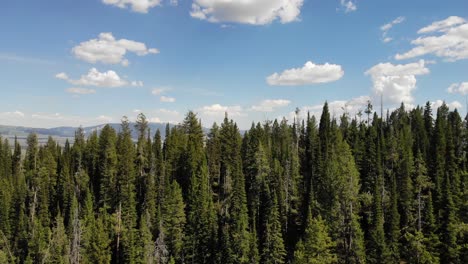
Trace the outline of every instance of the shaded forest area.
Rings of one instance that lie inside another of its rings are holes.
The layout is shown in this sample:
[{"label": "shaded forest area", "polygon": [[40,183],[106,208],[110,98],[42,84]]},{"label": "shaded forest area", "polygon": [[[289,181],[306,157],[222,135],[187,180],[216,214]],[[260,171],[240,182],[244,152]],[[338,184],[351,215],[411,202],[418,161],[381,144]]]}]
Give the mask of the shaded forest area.
[{"label": "shaded forest area", "polygon": [[[125,117],[118,131],[110,126],[86,136],[82,130],[77,130],[74,144],[61,147],[51,137],[44,146],[39,146],[36,134],[29,134],[25,154],[17,142],[0,141],[0,263],[301,263],[468,263],[468,123],[462,119],[457,111],[450,111],[445,104],[432,112],[430,104],[407,111],[402,106],[382,118],[375,113],[369,102],[364,115],[352,118],[345,114],[337,119],[331,117],[326,103],[319,121],[313,116],[288,123],[285,119],[255,124],[242,136],[235,122],[226,118],[222,124],[213,126],[206,137],[196,114],[189,111],[181,125],[166,128],[164,140],[159,132],[149,131],[147,118],[141,113],[134,128]],[[138,133],[137,143],[132,140],[132,129]]]}]

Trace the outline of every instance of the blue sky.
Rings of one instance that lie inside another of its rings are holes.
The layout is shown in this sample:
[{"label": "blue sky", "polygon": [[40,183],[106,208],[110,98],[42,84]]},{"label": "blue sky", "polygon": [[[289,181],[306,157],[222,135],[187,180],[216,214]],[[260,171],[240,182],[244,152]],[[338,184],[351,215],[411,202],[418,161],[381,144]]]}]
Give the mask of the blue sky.
[{"label": "blue sky", "polygon": [[244,0],[240,1],[218,0],[56,0],[34,1],[17,0],[4,2],[0,11],[0,86],[2,97],[0,108],[0,124],[42,127],[92,125],[107,122],[118,122],[124,114],[133,120],[140,111],[154,122],[180,122],[189,109],[197,112],[207,128],[215,121],[221,121],[225,111],[243,128],[248,128],[252,122],[283,117],[292,120],[296,106],[304,114],[308,111],[319,115],[323,101],[328,100],[335,115],[340,115],[344,108],[352,116],[369,101],[380,106],[379,97],[383,94],[385,108],[393,108],[402,102],[410,107],[430,101],[437,107],[443,101],[465,114],[465,97],[468,92],[468,2],[464,0],[431,1],[269,0]]}]

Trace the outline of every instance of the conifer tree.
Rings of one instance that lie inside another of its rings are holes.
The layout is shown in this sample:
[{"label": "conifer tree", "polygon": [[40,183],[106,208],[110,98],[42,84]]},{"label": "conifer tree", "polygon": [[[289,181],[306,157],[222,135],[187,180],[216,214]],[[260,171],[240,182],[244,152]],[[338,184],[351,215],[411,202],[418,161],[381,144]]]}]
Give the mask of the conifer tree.
[{"label": "conifer tree", "polygon": [[174,181],[168,186],[164,201],[162,205],[162,223],[163,229],[159,232],[165,232],[166,242],[168,247],[169,255],[173,258],[176,263],[181,263],[184,261],[186,252],[184,252],[185,232],[186,217],[184,212],[185,206],[182,197],[181,189],[176,181]]},{"label": "conifer tree", "polygon": [[333,199],[332,202],[333,205],[331,215],[331,219],[333,219],[333,234],[332,238],[337,242],[337,249],[339,257],[348,263],[365,263],[366,260],[363,234],[358,219],[359,208],[357,200],[357,196],[359,191],[359,179],[358,172],[355,165],[354,159],[346,142],[342,139],[339,133],[337,135],[335,148],[332,153],[329,171],[330,177],[333,181],[332,185],[335,189],[332,194]]},{"label": "conifer tree", "polygon": [[69,242],[64,225],[63,218],[59,213],[56,218],[56,222],[55,222],[49,242],[49,244],[44,257],[42,260],[43,263],[51,263],[64,264],[69,263],[70,259],[70,253]]},{"label": "conifer tree", "polygon": [[116,189],[117,195],[115,204],[118,204],[118,221],[121,221],[123,229],[122,230],[122,237],[117,238],[117,242],[116,249],[118,249],[117,256],[117,262],[121,264],[121,261],[128,263],[133,263],[136,257],[135,245],[136,239],[137,214],[136,209],[135,171],[134,162],[135,152],[128,120],[125,116],[122,120],[122,129],[118,136],[117,147],[118,168],[116,178]]},{"label": "conifer tree", "polygon": [[276,196],[270,192],[269,188],[264,181],[263,187],[265,208],[265,213],[263,225],[262,243],[261,258],[261,263],[269,264],[271,263],[280,264],[285,262],[286,251],[284,245],[284,241],[282,237],[281,227],[277,202]]},{"label": "conifer tree", "polygon": [[296,246],[296,250],[294,253],[294,264],[302,264],[337,263],[338,259],[333,250],[335,246],[329,235],[327,226],[324,220],[319,216],[315,218],[312,218],[312,214],[309,212],[307,220],[307,227],[304,236]]},{"label": "conifer tree", "polygon": [[117,136],[115,130],[110,125],[106,125],[101,131],[99,138],[99,179],[95,181],[99,186],[99,191],[95,193],[98,201],[99,207],[110,208],[115,209],[117,205],[116,194],[113,190],[117,187],[117,164],[118,160],[116,146]]},{"label": "conifer tree", "polygon": [[193,112],[189,112],[184,121],[183,128],[187,136],[186,165],[186,170],[189,177],[189,184],[190,188],[188,193],[187,208],[187,244],[186,248],[188,261],[194,263],[208,263],[212,262],[214,257],[215,217],[213,207],[211,188],[209,182],[206,158],[204,154],[203,143],[203,133],[201,125],[196,116]]}]

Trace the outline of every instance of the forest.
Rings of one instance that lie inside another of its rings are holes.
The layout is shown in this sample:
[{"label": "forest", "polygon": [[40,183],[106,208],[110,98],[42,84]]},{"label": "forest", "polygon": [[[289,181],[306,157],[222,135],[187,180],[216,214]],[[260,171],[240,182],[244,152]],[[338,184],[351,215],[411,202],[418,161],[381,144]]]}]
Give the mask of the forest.
[{"label": "forest", "polygon": [[[164,139],[159,131],[150,131],[147,118],[141,113],[133,126],[125,116],[117,130],[108,125],[88,135],[78,128],[74,141],[61,146],[50,137],[46,144],[39,144],[34,132],[28,136],[26,149],[22,149],[19,143],[0,138],[0,263],[226,263],[280,263],[468,263],[468,122],[455,110],[451,111],[446,104],[431,110],[431,103],[407,111],[403,105],[392,111],[375,111],[370,103],[354,117],[347,113],[335,118],[325,102],[320,118],[309,115],[305,118],[286,119],[253,123],[248,131],[240,131],[236,123],[227,116],[221,124],[214,124],[206,134],[196,113],[189,111],[182,122],[175,126],[167,126]],[[138,139],[132,139],[132,131],[137,131]]]}]

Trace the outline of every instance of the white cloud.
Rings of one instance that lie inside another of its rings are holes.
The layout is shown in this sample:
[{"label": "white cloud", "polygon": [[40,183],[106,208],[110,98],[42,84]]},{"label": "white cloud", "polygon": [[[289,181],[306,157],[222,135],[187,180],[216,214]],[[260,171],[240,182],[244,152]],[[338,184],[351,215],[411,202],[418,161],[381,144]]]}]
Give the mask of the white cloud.
[{"label": "white cloud", "polygon": [[398,17],[389,23],[385,24],[386,25],[381,26],[381,31],[385,31],[383,32],[390,30],[394,25],[399,24],[405,21],[405,17],[399,16],[401,17]]},{"label": "white cloud", "polygon": [[77,88],[74,87],[66,89],[66,92],[73,94],[81,95],[90,94],[94,94],[97,92],[93,89],[83,88]]},{"label": "white cloud", "polygon": [[413,90],[416,89],[417,75],[424,75],[429,73],[429,69],[425,67],[426,62],[424,60],[420,60],[419,62],[395,65],[391,63],[381,63],[374,66],[365,72],[366,75],[370,75],[372,77],[374,93],[379,96],[383,93],[383,100],[389,103],[398,104],[402,102],[408,104],[412,103],[414,99],[412,95]]},{"label": "white cloud", "polygon": [[392,41],[394,39],[390,37],[385,37],[385,39],[384,37],[382,41],[385,43],[388,43]]},{"label": "white cloud", "polygon": [[268,100],[263,100],[259,105],[255,105],[251,107],[252,112],[253,111],[264,112],[272,112],[276,110],[276,108],[284,107],[289,105],[291,102],[288,100],[282,99],[278,99],[274,100],[266,99]]},{"label": "white cloud", "polygon": [[22,118],[26,115],[22,112],[17,110],[16,111],[8,112],[0,112],[0,117],[5,118]]},{"label": "white cloud", "polygon": [[461,103],[457,101],[454,101],[450,103],[447,103],[441,100],[437,100],[433,102],[431,102],[431,107],[432,109],[436,109],[443,105],[444,102],[449,108],[449,109],[453,110],[455,109],[459,109],[463,107]]},{"label": "white cloud", "polygon": [[303,85],[323,83],[332,82],[338,80],[343,77],[344,73],[343,68],[339,65],[326,63],[321,65],[319,64],[315,64],[311,61],[307,61],[302,68],[295,68],[284,70],[281,74],[275,73],[271,75],[266,78],[268,85],[279,85],[286,86]]},{"label": "white cloud", "polygon": [[161,96],[160,99],[161,102],[172,103],[176,101],[176,99],[172,97],[165,96]]},{"label": "white cloud", "polygon": [[153,88],[151,93],[154,95],[160,95],[166,92],[171,90],[170,88],[166,87],[159,87],[157,88]]},{"label": "white cloud", "polygon": [[142,87],[144,85],[142,81],[132,81],[131,84],[131,86],[135,86]]},{"label": "white cloud", "polygon": [[225,106],[218,104],[214,104],[209,106],[204,106],[200,109],[198,109],[199,112],[204,115],[208,116],[223,117],[226,112],[231,116],[240,116],[244,115],[242,107],[237,105],[235,106]]},{"label": "white cloud", "polygon": [[347,13],[352,12],[357,10],[357,6],[356,5],[353,1],[349,0],[340,0],[340,3],[346,14]]},{"label": "white cloud", "polygon": [[150,119],[149,117],[149,122],[154,123],[162,123],[161,119],[158,117],[151,117]]},{"label": "white cloud", "polygon": [[169,115],[176,116],[180,116],[180,113],[178,111],[174,110],[170,110],[162,108],[158,110],[159,113]]},{"label": "white cloud", "polygon": [[466,23],[466,20],[460,17],[455,16],[451,16],[447,18],[447,19],[435,22],[430,25],[420,29],[417,33],[420,34],[428,33],[438,31],[445,31],[450,28],[454,26]]},{"label": "white cloud", "polygon": [[[328,102],[329,111],[332,116],[339,117],[345,112],[351,117],[354,117],[360,110],[363,112],[366,106],[368,101],[372,99],[368,96],[360,96],[347,100],[337,100]],[[320,117],[323,109],[324,104],[316,104],[318,105],[306,106],[300,107],[300,111],[299,118],[304,119],[307,117],[307,113],[309,112],[311,116]],[[291,120],[296,117],[296,113],[293,111],[288,113],[288,118]]]},{"label": "white cloud", "polygon": [[[109,5],[113,5],[123,9],[130,7],[135,12],[143,13],[147,13],[149,9],[157,6],[161,5],[162,0],[102,0],[103,3]],[[171,4],[176,3],[177,5],[177,0],[171,0]]]},{"label": "white cloud", "polygon": [[282,23],[287,23],[297,21],[300,14],[300,10],[303,4],[303,0],[244,0],[240,1],[224,0],[194,0],[190,14],[193,17],[202,20],[206,20],[213,23],[224,22],[230,22],[257,25],[263,25],[268,24],[278,19]]},{"label": "white cloud", "polygon": [[[168,123],[175,124],[183,120],[183,116],[178,112],[175,110],[171,110],[163,108],[159,108],[161,109],[133,109],[132,111],[133,115],[129,115],[132,122],[136,121],[136,115],[140,113],[144,113],[149,121],[149,122],[162,123]],[[153,134],[156,131],[152,131]]]},{"label": "white cloud", "polygon": [[79,80],[70,79],[66,73],[58,73],[55,77],[59,79],[65,80],[70,83],[74,85],[86,86],[107,87],[118,87],[130,85],[131,86],[142,86],[144,82],[138,81],[134,81],[130,82],[121,78],[115,71],[110,70],[106,72],[100,72],[95,68],[91,68],[86,75],[82,75]]},{"label": "white cloud", "polygon": [[[18,111],[4,112],[0,112],[0,119],[3,125],[22,126],[43,128],[47,128],[63,126],[71,126],[75,127],[82,126],[89,126],[100,125],[105,123],[120,122],[122,116],[125,115],[132,117],[136,114],[133,110],[129,110],[127,113],[123,112],[120,114],[115,116],[111,116],[103,114],[96,116],[82,116],[72,115],[56,112],[58,113],[39,112],[29,113],[25,113]],[[176,111],[164,109],[159,109],[157,110],[149,111],[147,116],[150,122],[173,123],[179,122],[184,118]],[[135,121],[135,118],[130,120]]]},{"label": "white cloud", "polygon": [[463,82],[461,83],[454,83],[449,86],[447,90],[449,93],[454,94],[467,95],[468,93],[468,82]]},{"label": "white cloud", "polygon": [[111,117],[104,115],[100,115],[96,117],[85,117],[81,116],[65,115],[61,113],[50,113],[39,112],[31,114],[27,114],[24,119],[18,122],[14,122],[11,124],[18,125],[46,128],[62,126],[88,126],[95,125],[112,122],[114,119]]},{"label": "white cloud", "polygon": [[182,121],[183,117],[178,111],[174,110],[170,110],[162,108],[150,113],[150,116],[152,116],[150,120],[153,120],[150,122],[167,123],[176,124]]},{"label": "white cloud", "polygon": [[412,44],[417,46],[407,52],[402,54],[399,53],[395,55],[396,60],[400,60],[412,58],[430,54],[443,58],[448,61],[455,61],[463,59],[468,59],[468,22],[462,18],[453,16],[441,21],[437,21],[426,27],[422,28],[418,31],[419,34],[432,33],[432,35],[424,36],[411,41]]},{"label": "white cloud", "polygon": [[382,41],[385,43],[391,42],[394,39],[392,38],[387,36],[388,32],[392,27],[405,21],[405,17],[399,16],[401,17],[398,17],[392,21],[380,27],[380,28],[382,32]]},{"label": "white cloud", "polygon": [[76,58],[83,60],[90,63],[95,63],[99,62],[107,64],[121,64],[124,66],[129,66],[129,61],[125,58],[126,52],[132,52],[140,56],[144,56],[150,54],[156,54],[160,52],[154,48],[147,48],[145,44],[131,40],[123,39],[116,40],[110,31],[106,33],[100,33],[98,39],[92,39],[81,43],[73,48],[72,51]]},{"label": "white cloud", "polygon": [[112,117],[104,115],[101,115],[97,117],[96,120],[104,123],[111,123],[114,119]]},{"label": "white cloud", "polygon": [[55,76],[57,79],[68,80],[69,78],[67,74],[63,72],[56,74]]}]

